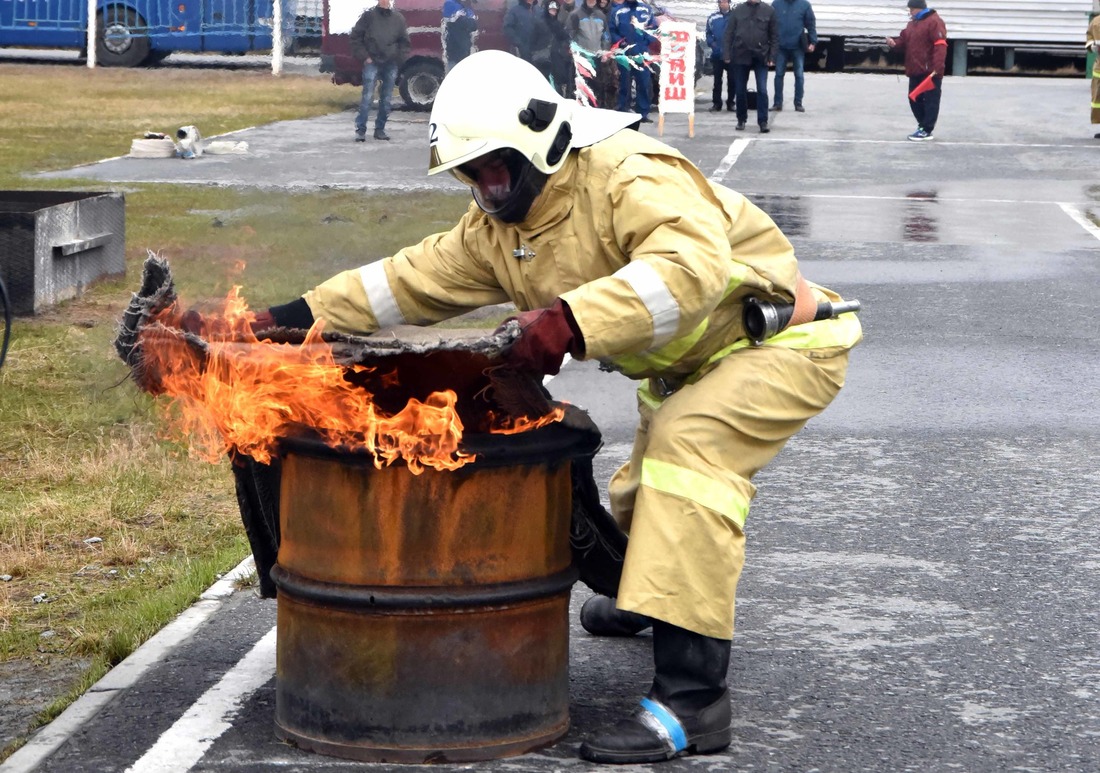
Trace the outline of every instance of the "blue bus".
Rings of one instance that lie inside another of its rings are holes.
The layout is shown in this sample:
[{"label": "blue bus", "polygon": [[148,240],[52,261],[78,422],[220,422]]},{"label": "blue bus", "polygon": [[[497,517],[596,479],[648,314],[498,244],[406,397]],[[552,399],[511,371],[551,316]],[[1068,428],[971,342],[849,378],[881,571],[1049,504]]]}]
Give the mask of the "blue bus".
[{"label": "blue bus", "polygon": [[[233,53],[270,50],[273,42],[273,0],[96,0],[96,63],[105,66],[128,67],[157,63],[175,51]],[[0,46],[67,48],[85,51],[89,3],[85,0],[0,0]],[[291,13],[288,26],[293,26],[295,17]]]}]

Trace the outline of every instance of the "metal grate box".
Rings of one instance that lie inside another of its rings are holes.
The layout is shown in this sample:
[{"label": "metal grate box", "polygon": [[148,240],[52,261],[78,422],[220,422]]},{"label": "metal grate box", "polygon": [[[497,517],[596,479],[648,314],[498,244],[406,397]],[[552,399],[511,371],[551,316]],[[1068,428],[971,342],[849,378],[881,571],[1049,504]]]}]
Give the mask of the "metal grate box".
[{"label": "metal grate box", "polygon": [[99,278],[124,275],[125,269],[125,201],[122,193],[61,191],[0,191],[0,276],[6,285],[14,314],[33,314],[59,302],[76,297]]}]

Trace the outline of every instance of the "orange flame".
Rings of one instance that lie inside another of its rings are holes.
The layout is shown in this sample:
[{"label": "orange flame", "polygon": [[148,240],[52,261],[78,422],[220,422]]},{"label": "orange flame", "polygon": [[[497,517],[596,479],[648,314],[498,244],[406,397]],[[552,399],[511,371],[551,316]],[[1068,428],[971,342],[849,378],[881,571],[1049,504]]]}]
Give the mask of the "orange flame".
[{"label": "orange flame", "polygon": [[452,390],[434,392],[423,402],[413,399],[396,415],[386,415],[377,409],[369,392],[347,381],[345,374],[372,370],[365,366],[337,365],[330,346],[321,339],[322,322],[313,325],[302,345],[258,341],[250,327],[255,318],[235,286],[227,298],[222,313],[204,317],[203,337],[209,343],[205,353],[187,343],[179,331],[181,316],[178,307],[171,308],[141,332],[144,367],[155,376],[163,392],[174,398],[175,429],[191,439],[192,453],[212,462],[221,461],[232,449],[270,463],[278,438],[301,433],[303,427],[310,427],[329,445],[371,452],[378,468],[403,458],[412,474],[420,474],[426,466],[440,471],[458,469],[476,458],[458,450],[464,427],[455,408],[457,397]]}]

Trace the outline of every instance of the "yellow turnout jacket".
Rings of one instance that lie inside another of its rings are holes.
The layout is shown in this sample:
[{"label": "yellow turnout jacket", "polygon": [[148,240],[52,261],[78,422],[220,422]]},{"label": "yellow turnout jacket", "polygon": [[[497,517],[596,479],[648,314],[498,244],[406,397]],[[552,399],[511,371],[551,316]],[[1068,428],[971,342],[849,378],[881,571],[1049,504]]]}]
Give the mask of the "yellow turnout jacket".
[{"label": "yellow turnout jacket", "polygon": [[[399,324],[430,324],[482,306],[512,300],[521,311],[548,306],[559,296],[568,304],[583,335],[586,358],[598,358],[633,378],[664,377],[692,381],[731,351],[748,345],[741,323],[743,300],[748,296],[791,303],[799,270],[791,244],[768,216],[740,194],[713,183],[675,149],[635,131],[625,129],[597,144],[572,151],[563,167],[551,176],[522,224],[504,224],[485,214],[474,203],[451,231],[433,235],[391,257],[339,274],[303,295],[313,314],[340,332],[369,332]],[[860,339],[860,325],[852,313],[789,329],[767,343],[795,348],[850,347]],[[813,286],[820,299],[839,299],[830,291]]]}]

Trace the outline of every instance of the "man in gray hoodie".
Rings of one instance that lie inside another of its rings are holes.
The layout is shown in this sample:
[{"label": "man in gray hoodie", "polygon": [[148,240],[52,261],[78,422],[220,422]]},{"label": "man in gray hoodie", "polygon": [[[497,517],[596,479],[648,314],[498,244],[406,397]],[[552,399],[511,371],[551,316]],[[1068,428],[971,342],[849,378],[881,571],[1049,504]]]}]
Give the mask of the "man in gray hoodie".
[{"label": "man in gray hoodie", "polygon": [[391,108],[393,92],[399,68],[412,50],[404,17],[392,8],[392,0],[378,0],[378,5],[363,12],[352,31],[350,37],[352,54],[363,64],[361,101],[355,122],[355,142],[364,142],[375,85],[379,81],[379,106],[373,135],[375,140],[390,140],[384,128]]}]

